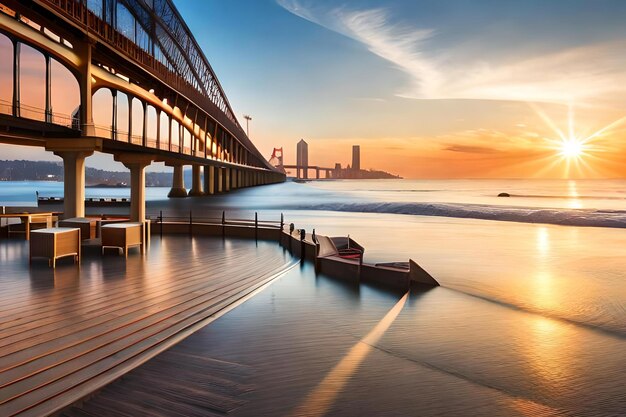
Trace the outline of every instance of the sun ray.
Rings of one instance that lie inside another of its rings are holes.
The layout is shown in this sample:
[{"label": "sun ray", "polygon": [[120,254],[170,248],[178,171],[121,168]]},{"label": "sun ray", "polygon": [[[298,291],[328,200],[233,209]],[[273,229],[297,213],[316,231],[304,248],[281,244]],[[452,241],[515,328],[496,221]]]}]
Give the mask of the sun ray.
[{"label": "sun ray", "polygon": [[568,139],[571,140],[575,137],[574,128],[574,109],[572,104],[570,103],[568,107],[568,134],[569,132]]},{"label": "sun ray", "polygon": [[529,107],[545,122],[548,127],[554,131],[561,139],[565,139],[565,135],[563,132],[556,124],[537,104],[532,102],[528,102]]},{"label": "sun ray", "polygon": [[621,118],[620,118],[600,129],[591,135],[582,140],[584,144],[585,143],[588,143],[595,139],[599,137],[606,132],[621,125],[625,122],[626,122],[626,116],[625,116]]},{"label": "sun ray", "polygon": [[608,141],[608,133],[626,123],[626,116],[619,118],[588,135],[591,129],[582,129],[576,126],[575,108],[573,104],[568,105],[567,112],[566,126],[563,130],[537,103],[527,103],[530,107],[545,124],[554,133],[554,137],[543,137],[544,143],[541,147],[555,154],[547,161],[543,158],[544,168],[536,171],[534,176],[540,176],[554,170],[559,165],[563,166],[561,172],[564,178],[574,177],[596,176],[601,175],[597,168],[603,168],[599,171],[606,171],[610,165],[609,160],[614,153],[621,151]]}]

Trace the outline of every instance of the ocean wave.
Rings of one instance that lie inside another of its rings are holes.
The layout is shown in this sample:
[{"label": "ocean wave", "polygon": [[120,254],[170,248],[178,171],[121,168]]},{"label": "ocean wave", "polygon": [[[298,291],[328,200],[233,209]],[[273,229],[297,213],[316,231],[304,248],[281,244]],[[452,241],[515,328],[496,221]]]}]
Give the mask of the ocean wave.
[{"label": "ocean wave", "polygon": [[626,200],[626,197],[612,196],[604,196],[582,195],[577,196],[565,195],[553,195],[531,194],[510,194],[509,197],[512,198],[531,198],[544,199],[575,200],[582,199],[605,200]]},{"label": "ocean wave", "polygon": [[538,223],[574,226],[620,228],[626,228],[626,211],[620,210],[563,209],[532,208],[485,205],[446,203],[384,203],[362,202],[350,203],[332,202],[334,203],[304,204],[291,205],[280,207],[298,210],[316,210],[346,212],[379,213],[462,218],[515,222]]}]

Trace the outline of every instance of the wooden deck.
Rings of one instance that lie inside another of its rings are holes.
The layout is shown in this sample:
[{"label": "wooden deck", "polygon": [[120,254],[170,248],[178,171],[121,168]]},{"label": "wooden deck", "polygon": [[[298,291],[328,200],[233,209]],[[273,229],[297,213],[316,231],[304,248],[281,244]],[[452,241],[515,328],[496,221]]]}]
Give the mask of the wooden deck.
[{"label": "wooden deck", "polygon": [[143,257],[136,248],[127,259],[113,255],[100,256],[98,250],[87,251],[79,268],[61,260],[55,271],[49,268],[46,262],[36,263],[29,269],[27,242],[17,240],[0,240],[0,416],[37,416],[50,414],[88,395],[176,343],[210,321],[214,314],[254,291],[287,267],[292,260],[274,243],[210,238],[192,238],[185,236],[167,236],[162,239],[154,238],[148,253]]},{"label": "wooden deck", "polygon": [[118,380],[108,385],[88,400],[64,411],[60,417],[114,417],[137,416],[170,417],[174,416],[195,417],[214,417],[227,415],[247,402],[243,396],[254,389],[254,370],[244,365],[194,354],[193,350],[185,346],[187,339],[128,373]]}]

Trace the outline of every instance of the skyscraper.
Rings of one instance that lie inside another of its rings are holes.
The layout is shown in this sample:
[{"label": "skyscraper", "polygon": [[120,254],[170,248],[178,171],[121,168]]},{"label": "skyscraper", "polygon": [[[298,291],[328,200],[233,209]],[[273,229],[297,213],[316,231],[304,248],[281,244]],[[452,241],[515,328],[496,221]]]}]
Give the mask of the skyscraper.
[{"label": "skyscraper", "polygon": [[360,146],[358,145],[353,145],[352,150],[352,170],[357,172],[360,171]]},{"label": "skyscraper", "polygon": [[[301,178],[308,179],[308,144],[302,138],[297,145],[297,160],[296,162],[297,178]],[[303,172],[301,176],[300,174],[301,168]]]}]

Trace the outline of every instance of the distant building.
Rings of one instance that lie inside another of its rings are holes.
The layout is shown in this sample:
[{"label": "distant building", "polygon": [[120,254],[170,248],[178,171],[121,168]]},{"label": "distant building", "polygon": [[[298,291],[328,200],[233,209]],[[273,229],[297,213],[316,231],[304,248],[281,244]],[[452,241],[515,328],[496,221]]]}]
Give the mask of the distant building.
[{"label": "distant building", "polygon": [[[297,178],[301,178],[308,179],[308,146],[307,142],[302,139],[297,143],[297,163],[296,161]],[[302,176],[300,172],[302,168]]]},{"label": "distant building", "polygon": [[353,145],[352,150],[352,164],[351,166],[352,170],[359,172],[361,168],[360,161],[360,146],[358,145]]}]

